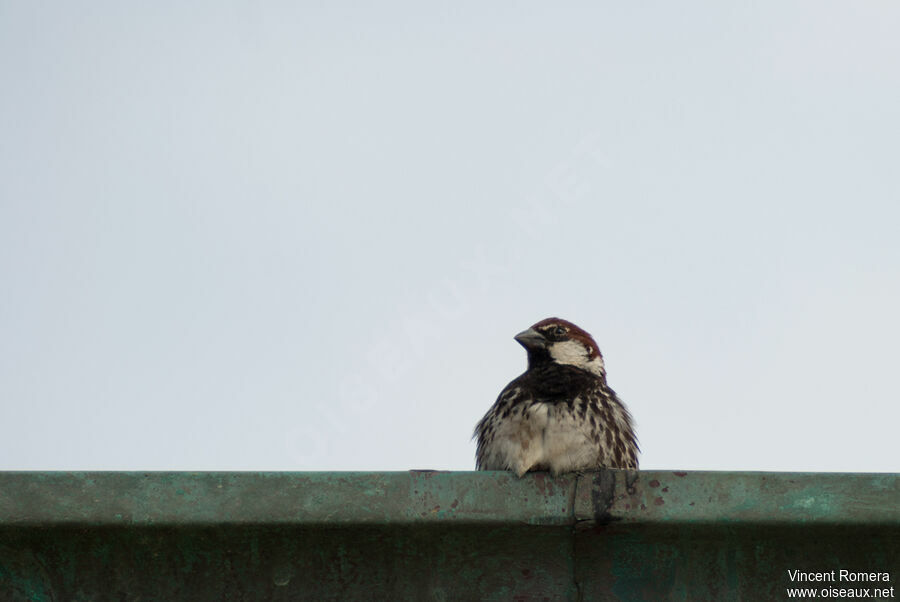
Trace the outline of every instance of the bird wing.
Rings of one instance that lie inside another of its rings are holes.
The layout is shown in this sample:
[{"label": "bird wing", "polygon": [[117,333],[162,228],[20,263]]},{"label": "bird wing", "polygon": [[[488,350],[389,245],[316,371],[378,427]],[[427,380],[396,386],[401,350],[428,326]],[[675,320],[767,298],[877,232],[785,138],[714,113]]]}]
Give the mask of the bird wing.
[{"label": "bird wing", "polygon": [[521,439],[524,415],[527,409],[534,401],[533,396],[529,388],[523,386],[520,378],[511,382],[503,389],[495,402],[475,428],[474,437],[477,441],[476,458],[476,470],[508,470],[512,468],[510,461],[513,450],[509,449],[511,440]]}]

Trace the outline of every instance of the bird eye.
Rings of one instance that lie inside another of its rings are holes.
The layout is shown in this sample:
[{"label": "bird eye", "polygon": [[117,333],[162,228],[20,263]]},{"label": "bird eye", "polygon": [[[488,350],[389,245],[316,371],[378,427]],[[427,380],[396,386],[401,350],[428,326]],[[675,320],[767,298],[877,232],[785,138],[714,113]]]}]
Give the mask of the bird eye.
[{"label": "bird eye", "polygon": [[558,325],[554,327],[553,331],[552,331],[555,336],[561,336],[565,335],[567,331],[564,327]]}]

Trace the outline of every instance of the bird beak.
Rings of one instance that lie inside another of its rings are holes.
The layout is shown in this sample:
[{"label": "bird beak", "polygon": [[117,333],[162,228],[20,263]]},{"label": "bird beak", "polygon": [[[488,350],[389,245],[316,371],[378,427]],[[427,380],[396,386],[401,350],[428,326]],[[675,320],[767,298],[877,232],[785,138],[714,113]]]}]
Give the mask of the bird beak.
[{"label": "bird beak", "polygon": [[542,348],[546,346],[547,341],[540,333],[533,329],[530,328],[514,336],[514,339],[527,349],[532,348]]}]

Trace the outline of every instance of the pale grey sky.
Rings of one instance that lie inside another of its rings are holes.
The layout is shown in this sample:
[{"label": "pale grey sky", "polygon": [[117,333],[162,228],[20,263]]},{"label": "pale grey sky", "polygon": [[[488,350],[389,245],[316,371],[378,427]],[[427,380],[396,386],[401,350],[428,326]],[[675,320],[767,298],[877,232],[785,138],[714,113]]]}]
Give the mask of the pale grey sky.
[{"label": "pale grey sky", "polygon": [[645,468],[755,470],[899,471],[900,402],[900,5],[890,2],[500,3],[0,2],[0,469],[216,469],[333,470],[472,469],[472,428],[526,361],[512,335],[551,314],[571,320],[594,334],[605,356],[610,381],[636,417]]}]

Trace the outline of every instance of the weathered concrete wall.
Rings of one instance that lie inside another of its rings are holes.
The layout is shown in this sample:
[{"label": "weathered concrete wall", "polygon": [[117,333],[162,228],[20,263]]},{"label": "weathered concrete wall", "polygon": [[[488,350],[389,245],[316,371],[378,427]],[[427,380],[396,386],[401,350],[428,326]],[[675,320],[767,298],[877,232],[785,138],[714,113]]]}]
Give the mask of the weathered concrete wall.
[{"label": "weathered concrete wall", "polygon": [[[491,599],[756,600],[785,599],[787,587],[900,587],[900,475],[606,471],[554,479],[542,473],[518,479],[507,473],[409,472],[387,473],[0,473],[0,600],[240,600],[403,599],[446,600]],[[889,573],[890,583],[792,583],[787,571],[841,571]]]}]

